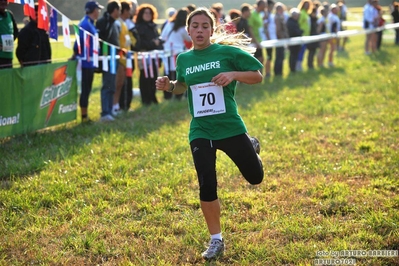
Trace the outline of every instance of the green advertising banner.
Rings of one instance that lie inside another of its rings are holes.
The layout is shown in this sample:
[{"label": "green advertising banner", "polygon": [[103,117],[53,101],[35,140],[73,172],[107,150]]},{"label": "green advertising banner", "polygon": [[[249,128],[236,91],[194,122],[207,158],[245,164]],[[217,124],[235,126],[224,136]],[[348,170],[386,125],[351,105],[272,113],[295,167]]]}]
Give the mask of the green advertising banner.
[{"label": "green advertising banner", "polygon": [[26,133],[72,121],[76,119],[77,103],[77,98],[76,61],[69,61],[63,63],[47,64],[22,68],[0,70],[0,138]]}]

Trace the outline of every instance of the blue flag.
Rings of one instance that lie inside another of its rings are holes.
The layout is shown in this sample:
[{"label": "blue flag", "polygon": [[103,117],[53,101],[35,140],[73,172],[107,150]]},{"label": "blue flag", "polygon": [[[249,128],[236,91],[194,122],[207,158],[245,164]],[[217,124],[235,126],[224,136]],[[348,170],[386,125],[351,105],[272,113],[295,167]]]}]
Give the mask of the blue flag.
[{"label": "blue flag", "polygon": [[50,24],[49,33],[49,37],[53,39],[58,40],[58,27],[57,22],[58,15],[56,10],[52,8],[51,7],[50,18]]},{"label": "blue flag", "polygon": [[112,45],[111,48],[110,52],[111,52],[110,69],[110,73],[112,74],[116,74],[116,47]]}]

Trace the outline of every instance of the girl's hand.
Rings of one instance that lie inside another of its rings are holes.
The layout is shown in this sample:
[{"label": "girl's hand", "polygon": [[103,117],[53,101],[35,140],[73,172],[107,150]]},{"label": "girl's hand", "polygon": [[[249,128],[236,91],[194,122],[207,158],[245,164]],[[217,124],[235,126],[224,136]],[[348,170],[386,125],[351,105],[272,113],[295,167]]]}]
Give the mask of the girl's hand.
[{"label": "girl's hand", "polygon": [[218,85],[221,86],[226,86],[231,83],[234,79],[235,75],[235,72],[225,72],[221,73],[212,78],[211,82],[213,82]]},{"label": "girl's hand", "polygon": [[170,81],[168,77],[166,76],[162,76],[164,77],[158,77],[155,83],[156,89],[159,90],[166,91],[168,90],[170,85]]}]

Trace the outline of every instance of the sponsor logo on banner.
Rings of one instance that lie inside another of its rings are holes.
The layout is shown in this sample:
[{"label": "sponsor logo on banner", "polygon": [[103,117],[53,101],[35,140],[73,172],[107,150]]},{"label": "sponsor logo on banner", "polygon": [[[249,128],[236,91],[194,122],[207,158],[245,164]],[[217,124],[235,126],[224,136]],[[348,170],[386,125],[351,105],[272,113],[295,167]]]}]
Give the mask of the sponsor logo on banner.
[{"label": "sponsor logo on banner", "polygon": [[43,109],[49,107],[46,118],[45,125],[47,125],[50,119],[55,107],[57,100],[69,94],[71,88],[72,82],[72,77],[67,76],[67,65],[58,68],[54,71],[53,78],[53,84],[43,90],[43,92],[40,103],[40,108]]}]

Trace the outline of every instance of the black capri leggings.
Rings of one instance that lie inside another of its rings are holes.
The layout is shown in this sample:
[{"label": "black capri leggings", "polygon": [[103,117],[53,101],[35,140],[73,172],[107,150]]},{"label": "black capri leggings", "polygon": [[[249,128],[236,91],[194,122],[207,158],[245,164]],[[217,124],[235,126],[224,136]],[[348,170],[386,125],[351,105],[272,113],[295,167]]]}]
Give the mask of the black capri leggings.
[{"label": "black capri leggings", "polygon": [[92,68],[82,68],[82,78],[81,87],[82,91],[81,92],[79,104],[81,108],[87,108],[88,106],[89,100],[89,96],[91,92],[94,75],[94,69]]},{"label": "black capri leggings", "polygon": [[200,200],[209,202],[217,199],[216,157],[216,152],[218,149],[223,151],[231,158],[247,181],[253,185],[259,184],[262,182],[264,175],[263,166],[259,156],[256,153],[247,134],[242,134],[240,135],[220,140],[210,140],[201,138],[193,140],[190,144],[198,179],[200,192]]}]

